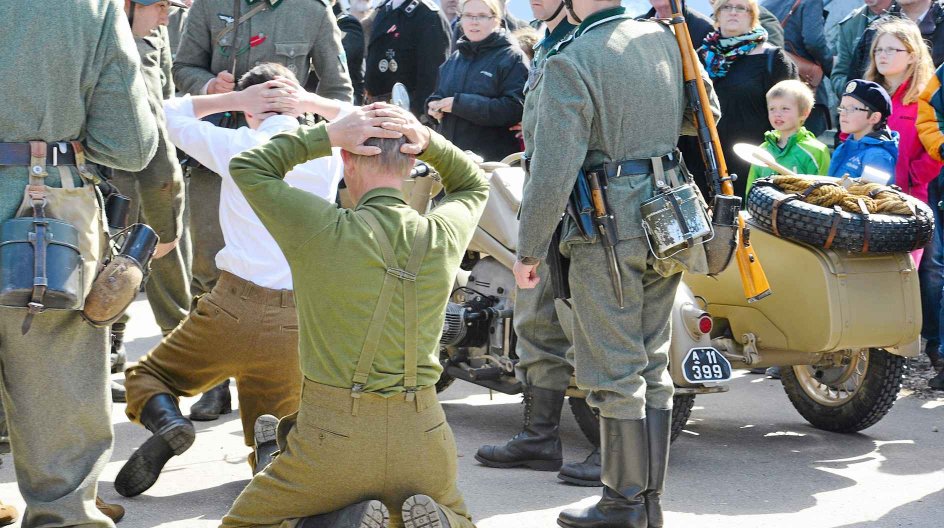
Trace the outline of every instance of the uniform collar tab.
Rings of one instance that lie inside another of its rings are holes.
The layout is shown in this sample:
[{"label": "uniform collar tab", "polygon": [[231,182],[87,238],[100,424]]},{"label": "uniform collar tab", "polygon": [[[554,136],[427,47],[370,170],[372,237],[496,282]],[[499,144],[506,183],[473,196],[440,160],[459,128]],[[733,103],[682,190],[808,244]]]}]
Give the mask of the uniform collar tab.
[{"label": "uniform collar tab", "polygon": [[625,17],[626,9],[621,6],[603,10],[602,10],[592,14],[582,21],[575,32],[575,36],[579,36],[586,32],[600,23],[612,18]]}]

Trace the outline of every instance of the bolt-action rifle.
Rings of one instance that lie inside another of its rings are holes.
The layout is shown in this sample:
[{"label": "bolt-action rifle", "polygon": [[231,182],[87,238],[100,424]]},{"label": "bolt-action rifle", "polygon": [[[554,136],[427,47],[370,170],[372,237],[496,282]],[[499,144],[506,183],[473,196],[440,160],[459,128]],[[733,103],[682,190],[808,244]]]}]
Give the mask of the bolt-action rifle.
[{"label": "bolt-action rifle", "polygon": [[712,205],[713,214],[712,221],[716,236],[705,245],[710,275],[718,274],[729,265],[733,253],[738,266],[744,292],[748,302],[754,302],[771,294],[769,284],[760,262],[750,242],[750,233],[740,209],[741,199],[734,195],[733,178],[728,174],[714,117],[710,109],[710,101],[699,71],[699,62],[691,40],[689,30],[681,11],[681,0],[669,0],[672,16],[670,22],[674,29],[676,38],[681,54],[685,87],[695,119],[700,148],[705,164],[707,176],[721,192],[715,195]]}]

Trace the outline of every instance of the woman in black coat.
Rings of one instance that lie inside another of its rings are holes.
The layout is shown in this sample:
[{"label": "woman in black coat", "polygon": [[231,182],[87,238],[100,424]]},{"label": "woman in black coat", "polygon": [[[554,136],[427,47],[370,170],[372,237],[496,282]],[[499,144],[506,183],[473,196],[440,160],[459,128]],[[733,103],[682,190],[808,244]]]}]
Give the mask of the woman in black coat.
[{"label": "woman in black coat", "polygon": [[[739,176],[734,183],[735,194],[743,198],[751,164],[734,155],[733,146],[737,143],[760,144],[764,139],[764,133],[772,127],[768,119],[766,93],[773,85],[782,80],[797,78],[797,69],[791,59],[784,54],[783,49],[769,44],[767,32],[759,24],[759,7],[756,0],[717,0],[713,6],[717,30],[707,36],[698,51],[707,72],[712,81],[720,103],[722,116],[717,126],[728,171]],[[697,181],[705,176],[701,158],[685,160]]]},{"label": "woman in black coat", "polygon": [[523,90],[528,74],[526,59],[516,42],[501,26],[501,5],[495,0],[465,0],[460,7],[460,20],[464,34],[457,44],[457,49],[441,67],[437,87],[427,100],[428,114],[440,122],[439,130],[448,139],[462,149],[472,151],[488,161],[496,161],[521,150],[518,140],[509,128],[521,121],[524,99]]}]

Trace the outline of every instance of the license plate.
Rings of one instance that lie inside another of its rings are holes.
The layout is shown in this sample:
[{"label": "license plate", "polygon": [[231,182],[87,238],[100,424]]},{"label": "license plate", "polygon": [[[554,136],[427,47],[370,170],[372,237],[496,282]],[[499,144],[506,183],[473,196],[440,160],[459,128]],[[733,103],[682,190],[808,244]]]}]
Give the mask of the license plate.
[{"label": "license plate", "polygon": [[732,374],[732,368],[730,362],[716,349],[712,347],[697,347],[689,350],[683,362],[683,376],[688,383],[718,382],[729,380]]}]

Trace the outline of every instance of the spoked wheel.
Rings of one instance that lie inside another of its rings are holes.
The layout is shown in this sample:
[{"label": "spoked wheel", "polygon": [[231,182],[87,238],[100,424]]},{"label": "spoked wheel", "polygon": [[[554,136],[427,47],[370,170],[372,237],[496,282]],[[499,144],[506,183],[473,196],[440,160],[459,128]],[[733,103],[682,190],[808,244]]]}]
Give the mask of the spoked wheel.
[{"label": "spoked wheel", "polygon": [[826,368],[804,365],[782,368],[782,384],[790,401],[802,416],[815,427],[829,431],[847,433],[860,431],[877,423],[892,408],[900,389],[905,366],[905,358],[891,354],[881,349],[865,349],[851,352],[841,366]]},{"label": "spoked wheel", "polygon": [[[572,396],[568,398],[570,407],[581,431],[592,445],[600,447],[600,429],[598,412],[587,404],[586,399]],[[673,399],[673,409],[671,427],[671,439],[673,443],[681,433],[688,420],[693,408],[695,398],[695,394],[676,394]]]}]

